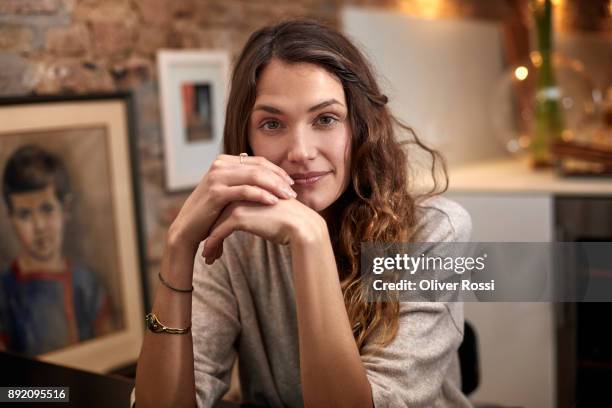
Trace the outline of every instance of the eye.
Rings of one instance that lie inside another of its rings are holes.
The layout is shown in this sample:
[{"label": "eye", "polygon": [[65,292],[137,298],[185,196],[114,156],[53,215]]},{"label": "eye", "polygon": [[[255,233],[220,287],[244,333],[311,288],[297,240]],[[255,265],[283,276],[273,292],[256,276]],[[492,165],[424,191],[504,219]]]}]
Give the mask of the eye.
[{"label": "eye", "polygon": [[322,125],[324,127],[330,127],[336,124],[339,120],[336,118],[332,116],[328,115],[318,117],[316,122],[318,125]]},{"label": "eye", "polygon": [[[269,120],[265,122],[259,127],[265,130],[278,130],[280,127],[280,122],[276,120]],[[272,125],[273,126],[268,126],[268,125]]]},{"label": "eye", "polygon": [[52,203],[44,203],[40,208],[43,213],[48,215],[53,213],[55,209]]},{"label": "eye", "polygon": [[22,221],[27,221],[31,216],[31,211],[27,209],[20,209],[16,211],[16,216]]}]

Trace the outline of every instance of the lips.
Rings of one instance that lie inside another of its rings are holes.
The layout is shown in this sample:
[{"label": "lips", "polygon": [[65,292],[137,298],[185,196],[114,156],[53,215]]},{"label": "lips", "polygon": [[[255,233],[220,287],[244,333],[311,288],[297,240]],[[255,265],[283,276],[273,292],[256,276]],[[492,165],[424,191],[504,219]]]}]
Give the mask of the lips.
[{"label": "lips", "polygon": [[317,172],[299,173],[295,173],[290,176],[295,182],[296,185],[301,185],[303,186],[312,185],[318,182],[320,179],[329,174],[333,172],[330,171],[323,172]]},{"label": "lips", "polygon": [[320,172],[316,172],[300,173],[295,173],[290,175],[290,177],[294,180],[303,179],[307,179],[317,177],[330,173],[330,171],[324,171]]}]

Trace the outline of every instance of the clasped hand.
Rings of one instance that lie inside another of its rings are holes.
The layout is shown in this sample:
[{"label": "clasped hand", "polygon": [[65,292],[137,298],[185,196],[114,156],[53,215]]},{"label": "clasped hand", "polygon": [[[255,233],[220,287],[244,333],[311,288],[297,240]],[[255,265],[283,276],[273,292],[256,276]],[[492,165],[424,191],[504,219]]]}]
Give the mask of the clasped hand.
[{"label": "clasped hand", "polygon": [[213,163],[208,171],[185,202],[169,230],[169,239],[176,245],[186,245],[195,249],[202,240],[206,240],[203,255],[209,265],[221,256],[224,239],[237,230],[250,232],[274,243],[286,245],[299,238],[308,236],[311,232],[320,231],[323,219],[320,215],[296,199],[296,195],[291,186],[293,182],[287,173],[281,168],[262,157],[247,157],[242,165],[238,156],[220,155]]}]

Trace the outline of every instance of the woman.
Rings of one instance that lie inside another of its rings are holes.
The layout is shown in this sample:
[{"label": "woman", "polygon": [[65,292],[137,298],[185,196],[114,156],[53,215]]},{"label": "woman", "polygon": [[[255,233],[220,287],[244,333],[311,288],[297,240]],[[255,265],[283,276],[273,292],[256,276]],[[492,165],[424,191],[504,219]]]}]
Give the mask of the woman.
[{"label": "woman", "polygon": [[[467,241],[471,226],[468,214],[455,203],[439,197],[431,198],[438,186],[428,195],[416,196],[408,187],[406,154],[394,138],[393,119],[363,55],[338,31],[313,21],[295,20],[258,30],[249,39],[236,64],[227,109],[224,136],[224,155],[219,156],[185,203],[169,231],[160,274],[161,282],[149,321],[154,331],[162,325],[181,330],[176,334],[146,332],[135,381],[137,406],[212,406],[228,389],[232,364],[238,354],[242,399],[265,406],[354,407],[470,406],[460,391],[456,350],[462,339],[463,318],[461,304],[368,302],[359,275],[359,250],[362,241],[417,241],[422,242]],[[438,156],[415,139],[413,144],[431,154],[435,163]]]}]

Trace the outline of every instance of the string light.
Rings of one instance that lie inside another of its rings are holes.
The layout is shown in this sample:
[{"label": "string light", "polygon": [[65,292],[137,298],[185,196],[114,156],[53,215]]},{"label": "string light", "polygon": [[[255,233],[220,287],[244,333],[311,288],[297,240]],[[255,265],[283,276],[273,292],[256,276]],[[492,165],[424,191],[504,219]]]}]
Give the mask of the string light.
[{"label": "string light", "polygon": [[526,79],[528,75],[528,70],[527,68],[523,66],[520,66],[516,68],[514,72],[515,77],[520,81],[522,81]]}]

